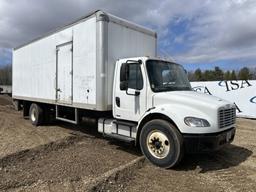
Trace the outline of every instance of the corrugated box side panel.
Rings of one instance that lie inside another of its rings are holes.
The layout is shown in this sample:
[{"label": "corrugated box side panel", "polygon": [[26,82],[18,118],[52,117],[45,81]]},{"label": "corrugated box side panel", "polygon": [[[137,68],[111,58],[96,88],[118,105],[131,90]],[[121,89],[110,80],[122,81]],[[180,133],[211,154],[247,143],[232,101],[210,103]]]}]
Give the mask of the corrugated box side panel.
[{"label": "corrugated box side panel", "polygon": [[74,26],[73,52],[73,102],[78,105],[82,104],[89,105],[96,105],[96,17],[91,18],[86,21],[81,23]]},{"label": "corrugated box side panel", "polygon": [[55,100],[55,79],[56,57],[56,35],[51,35],[51,36],[36,42],[28,45],[20,49],[14,51],[13,74],[13,96],[42,99]]},{"label": "corrugated box side panel", "polygon": [[82,22],[39,40],[34,42],[14,51],[13,68],[13,94],[14,98],[22,98],[28,100],[32,100],[50,103],[56,103],[56,47],[69,42],[73,42],[73,86],[72,90],[73,94],[73,105],[82,108],[92,108],[96,103],[96,26],[96,17],[91,18]]},{"label": "corrugated box side panel", "polygon": [[156,37],[127,27],[113,22],[108,22],[108,50],[107,81],[107,88],[108,94],[107,101],[108,105],[112,105],[112,95],[114,71],[116,60],[129,57],[152,56],[156,56]]},{"label": "corrugated box side panel", "polygon": [[24,47],[14,51],[13,80],[13,96],[23,97],[29,99],[33,99],[51,102],[54,102],[56,97],[56,89],[55,91],[56,83],[56,46],[64,43],[72,41],[73,31],[72,33],[72,28],[67,28],[67,29],[52,35],[30,44]]}]

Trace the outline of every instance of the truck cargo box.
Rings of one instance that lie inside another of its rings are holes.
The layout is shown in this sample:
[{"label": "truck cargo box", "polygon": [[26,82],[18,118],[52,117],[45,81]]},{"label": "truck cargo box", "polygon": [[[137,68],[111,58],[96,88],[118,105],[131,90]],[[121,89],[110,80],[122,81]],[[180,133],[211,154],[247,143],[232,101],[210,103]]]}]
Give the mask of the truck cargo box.
[{"label": "truck cargo box", "polygon": [[13,99],[32,101],[73,107],[78,108],[105,111],[111,110],[112,104],[112,91],[115,63],[119,58],[134,57],[145,55],[146,56],[156,56],[156,33],[150,30],[101,11],[97,11],[68,25],[33,41],[29,43],[16,48],[13,53]]}]

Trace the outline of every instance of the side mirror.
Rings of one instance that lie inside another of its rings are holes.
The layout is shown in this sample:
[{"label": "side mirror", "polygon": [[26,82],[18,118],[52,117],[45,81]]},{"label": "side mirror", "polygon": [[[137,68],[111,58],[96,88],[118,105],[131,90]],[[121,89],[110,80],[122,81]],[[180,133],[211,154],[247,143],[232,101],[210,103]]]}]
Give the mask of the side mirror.
[{"label": "side mirror", "polygon": [[128,82],[126,81],[120,81],[120,90],[123,90],[121,91],[126,90],[128,89]]}]

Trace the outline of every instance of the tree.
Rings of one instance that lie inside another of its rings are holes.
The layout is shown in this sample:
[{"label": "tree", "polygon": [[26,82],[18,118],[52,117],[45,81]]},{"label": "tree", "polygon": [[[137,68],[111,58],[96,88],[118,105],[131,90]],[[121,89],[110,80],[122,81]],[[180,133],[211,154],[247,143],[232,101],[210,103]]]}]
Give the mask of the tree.
[{"label": "tree", "polygon": [[238,74],[238,79],[241,80],[246,80],[250,79],[250,75],[251,77],[250,72],[250,71],[247,67],[243,67],[242,70],[241,68]]},{"label": "tree", "polygon": [[194,74],[195,80],[198,81],[202,81],[203,76],[202,73],[201,69],[198,68],[198,70],[197,68]]},{"label": "tree", "polygon": [[224,80],[232,80],[230,71],[229,70],[225,72],[224,75]]},{"label": "tree", "polygon": [[255,68],[250,70],[252,71],[251,74],[252,74],[251,77],[252,80],[256,80],[256,66]]},{"label": "tree", "polygon": [[236,74],[234,70],[232,70],[230,78],[232,80],[237,80],[237,78]]},{"label": "tree", "polygon": [[215,81],[216,80],[223,80],[224,78],[224,74],[222,70],[218,67],[216,66],[214,70]]},{"label": "tree", "polygon": [[188,73],[188,77],[190,81],[211,81],[230,80],[235,80],[242,79],[240,80],[256,79],[256,68],[249,68],[245,67],[243,68],[238,72],[237,72],[234,70],[228,70],[224,72],[221,68],[216,66],[214,69],[215,70],[207,70],[203,71],[199,68],[194,71],[195,72],[190,72]]},{"label": "tree", "polygon": [[187,75],[190,82],[191,81],[196,81],[194,72],[189,71]]},{"label": "tree", "polygon": [[0,68],[0,85],[11,85],[12,83],[12,69],[11,65],[8,65],[2,68]]},{"label": "tree", "polygon": [[215,72],[211,70],[207,70],[204,72],[203,79],[205,81],[215,81],[216,80],[215,73]]}]

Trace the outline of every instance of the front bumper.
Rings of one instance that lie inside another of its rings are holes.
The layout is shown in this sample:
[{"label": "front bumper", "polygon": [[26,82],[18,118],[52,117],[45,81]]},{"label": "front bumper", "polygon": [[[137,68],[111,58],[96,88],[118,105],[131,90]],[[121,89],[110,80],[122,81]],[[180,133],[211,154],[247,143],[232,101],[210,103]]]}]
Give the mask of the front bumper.
[{"label": "front bumper", "polygon": [[236,129],[233,126],[233,128],[220,132],[216,133],[204,134],[184,134],[183,137],[184,144],[185,150],[188,153],[207,152],[219,150],[221,148],[225,145],[232,142],[234,139]]}]

